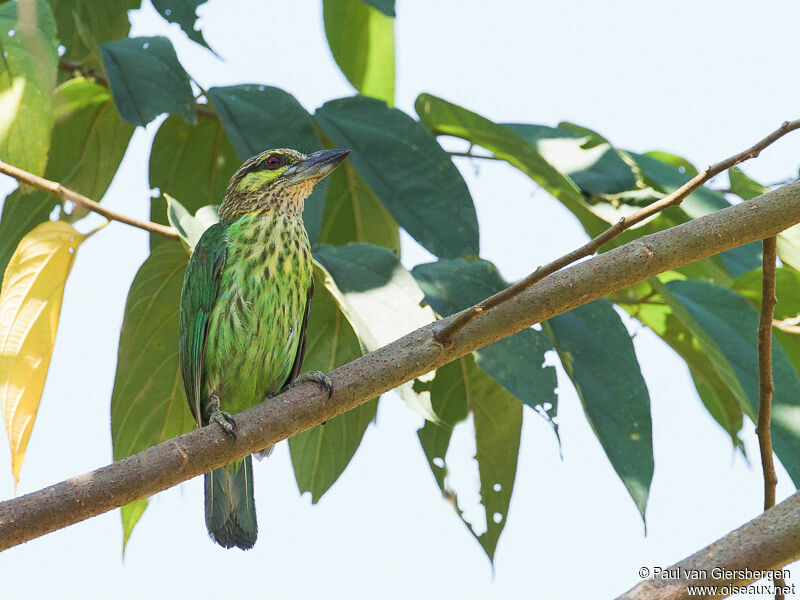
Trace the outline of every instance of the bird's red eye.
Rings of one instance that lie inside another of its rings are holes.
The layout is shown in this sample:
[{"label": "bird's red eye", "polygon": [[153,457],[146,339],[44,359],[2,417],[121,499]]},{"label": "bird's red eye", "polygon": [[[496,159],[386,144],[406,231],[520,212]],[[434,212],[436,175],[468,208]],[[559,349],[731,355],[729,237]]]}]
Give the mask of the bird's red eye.
[{"label": "bird's red eye", "polygon": [[266,164],[267,168],[271,169],[275,169],[281,166],[282,162],[281,157],[274,154],[269,156],[266,160]]}]

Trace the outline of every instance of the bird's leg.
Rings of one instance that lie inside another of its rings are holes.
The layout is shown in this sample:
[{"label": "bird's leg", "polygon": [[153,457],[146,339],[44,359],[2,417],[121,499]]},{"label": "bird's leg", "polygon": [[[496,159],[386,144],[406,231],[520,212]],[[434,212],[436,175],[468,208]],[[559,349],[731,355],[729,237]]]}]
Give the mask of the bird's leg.
[{"label": "bird's leg", "polygon": [[234,439],[236,439],[236,434],[235,432],[236,424],[231,414],[221,410],[219,396],[214,392],[209,398],[205,410],[207,419],[209,424],[216,422],[222,427],[224,431]]},{"label": "bird's leg", "polygon": [[320,371],[308,371],[298,376],[285,387],[284,391],[306,382],[315,382],[326,388],[329,399],[332,395],[333,389],[332,381],[328,375]]}]

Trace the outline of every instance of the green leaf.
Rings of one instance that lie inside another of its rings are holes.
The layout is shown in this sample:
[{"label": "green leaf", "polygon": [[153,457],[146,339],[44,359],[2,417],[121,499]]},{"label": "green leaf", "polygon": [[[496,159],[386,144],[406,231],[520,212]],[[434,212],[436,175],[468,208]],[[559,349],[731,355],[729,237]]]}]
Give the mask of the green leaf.
[{"label": "green leaf", "polygon": [[58,202],[53,196],[40,191],[24,194],[17,188],[4,198],[2,214],[0,218],[0,284],[8,262],[19,243],[26,234],[39,224],[49,220],[49,216]]},{"label": "green leaf", "polygon": [[[374,399],[321,425],[289,438],[289,446],[297,484],[301,493],[310,492],[312,496],[312,503],[316,503],[339,477],[349,463],[359,446],[367,427],[376,415],[378,400]],[[319,266],[315,264],[314,275],[315,294],[312,302],[307,333],[307,345],[303,369],[327,372],[362,355],[360,344],[352,327],[337,305],[331,290],[336,290],[332,278]]]},{"label": "green leaf", "polygon": [[[46,177],[97,201],[101,200],[110,185],[125,154],[134,128],[120,119],[114,107],[111,95],[108,89],[90,80],[79,77],[67,81],[56,89],[54,98],[55,122],[46,173]],[[71,215],[73,221],[89,212],[81,207],[75,207]]]},{"label": "green leaf", "polygon": [[[192,214],[205,206],[221,204],[229,180],[241,162],[227,137],[219,120],[200,115],[194,127],[174,115],[164,121],[154,138],[149,163],[149,187],[159,189],[162,194],[168,194],[181,203]],[[163,224],[167,224],[166,203],[162,197],[151,198],[150,220]],[[150,237],[151,249],[167,240],[153,233]]]},{"label": "green leaf", "polygon": [[[458,514],[481,545],[489,558],[493,562],[498,541],[506,522],[515,479],[521,434],[522,406],[496,382],[476,366],[474,359],[468,355],[438,369],[433,382],[425,384],[417,382],[415,390],[430,392],[434,408],[446,422],[442,426],[427,421],[418,432],[419,439],[437,482],[445,497],[451,500]],[[446,485],[447,463],[446,458],[453,425],[465,418],[467,406],[472,410],[475,433],[476,451],[480,480],[480,493],[486,521],[486,529],[479,528],[466,520],[455,493]]]},{"label": "green leaf", "polygon": [[149,503],[149,499],[140,499],[123,506],[120,508],[123,528],[123,540],[122,553],[124,558],[126,548],[134,527],[143,514]]},{"label": "green leaf", "polygon": [[[214,105],[227,135],[240,158],[244,160],[271,148],[293,148],[307,154],[322,149],[322,144],[314,129],[310,115],[292,95],[278,88],[262,85],[249,84],[234,86],[209,88],[208,93],[209,99]],[[304,218],[311,241],[318,240],[321,217],[325,201],[326,181],[314,187],[311,196],[305,200]]]},{"label": "green leaf", "polygon": [[[120,339],[117,366],[111,401],[111,424],[113,459],[117,461],[192,429],[195,425],[186,400],[178,362],[178,317],[181,288],[188,255],[180,244],[164,244],[155,249],[141,266],[132,283],[126,303]],[[125,543],[143,508],[132,506],[122,513]]]},{"label": "green leaf", "polygon": [[[326,245],[314,246],[314,256],[325,268],[333,279],[337,288],[332,290],[335,299],[367,351],[373,351],[413,331],[434,321],[435,315],[430,308],[420,306],[423,294],[415,280],[390,250],[369,244],[352,244],[337,248]],[[427,394],[418,395],[414,393],[412,385],[410,381],[396,390],[408,405],[429,420],[438,421]]]},{"label": "green leaf", "polygon": [[79,63],[86,67],[100,67],[99,62],[87,61],[87,57],[97,50],[97,44],[108,41],[127,38],[130,28],[127,11],[139,8],[142,0],[104,0],[100,2],[93,0],[49,0],[56,19],[59,39],[66,49],[63,60]]},{"label": "green leaf", "polygon": [[219,221],[219,213],[217,207],[212,205],[202,207],[193,215],[179,202],[167,194],[163,194],[167,205],[167,216],[169,224],[178,234],[190,254],[192,253],[205,230]]},{"label": "green leaf", "polygon": [[365,242],[389,248],[399,256],[400,252],[399,226],[351,164],[347,160],[328,177],[329,183],[319,235],[319,242],[339,246],[352,242]]},{"label": "green leaf", "polygon": [[395,0],[362,0],[366,3],[376,8],[386,15],[392,17],[396,17],[395,4]]},{"label": "green leaf", "polygon": [[[758,312],[740,294],[706,282],[686,280],[667,283],[668,289],[719,348],[749,400],[749,414],[754,421],[758,410],[759,395],[757,341]],[[772,433],[774,449],[796,486],[800,484],[800,401],[796,392],[800,387],[800,380],[781,344],[774,342],[772,359],[775,389],[773,397],[772,420]]]},{"label": "green leaf", "polygon": [[239,157],[243,160],[272,148],[293,148],[305,153],[310,153],[321,149],[322,145],[314,130],[310,115],[292,95],[276,87],[252,84],[224,87],[213,87],[208,90],[209,99],[213,104],[228,136]]},{"label": "green leaf", "polygon": [[206,0],[152,0],[153,7],[168,21],[172,23],[177,23],[190,39],[211,50],[204,38],[202,32],[195,28],[197,17],[196,11],[198,7],[206,2]]},{"label": "green leaf", "polygon": [[[554,349],[547,336],[542,332],[528,328],[473,352],[477,365],[491,376],[509,392],[545,417],[555,427],[553,420],[557,412],[556,379],[555,367],[543,367],[545,351]],[[412,272],[425,294],[425,302],[441,315],[446,316],[462,310],[503,289],[508,285],[493,264],[483,260],[467,261],[460,259],[450,259],[416,266]]]},{"label": "green leaf", "polygon": [[750,178],[738,167],[733,167],[728,170],[731,191],[744,200],[748,200],[765,193],[770,189],[762,185]]},{"label": "green leaf", "polygon": [[[774,311],[774,318],[780,320],[797,317],[800,313],[800,273],[791,267],[781,266],[776,269],[776,293],[777,301]],[[750,301],[756,308],[760,308],[762,293],[762,269],[756,269],[738,277],[734,282],[733,289]]]},{"label": "green leaf", "polygon": [[[743,391],[731,373],[729,378],[725,369],[727,365],[716,347],[682,309],[679,302],[659,283],[657,278],[653,282],[666,296],[655,295],[656,289],[646,282],[634,286],[637,298],[649,297],[645,303],[623,303],[619,305],[652,330],[674,350],[687,364],[701,400],[711,415],[730,436],[733,445],[743,450],[744,446],[738,435],[742,427],[743,416],[738,397],[743,397]],[[698,333],[698,337],[683,323],[688,322]],[[679,319],[673,312],[670,302],[678,308]],[[665,279],[676,274],[673,272],[659,276]]]},{"label": "green leaf", "polygon": [[628,490],[644,519],[654,469],[650,399],[635,353],[632,341],[619,316],[608,301],[599,299],[548,320],[547,327],[552,334],[554,344],[566,372],[572,381],[580,398],[587,418],[614,469]]},{"label": "green leaf", "polygon": [[182,116],[189,123],[196,123],[195,104],[188,75],[179,62],[171,42],[165,36],[128,38],[102,44],[100,48],[117,110],[123,119],[135,125],[145,126],[156,117],[165,112]]},{"label": "green leaf", "polygon": [[783,263],[796,269],[800,269],[800,225],[796,225],[778,234],[777,241],[777,252],[779,257]]},{"label": "green leaf", "polygon": [[15,166],[39,175],[44,172],[53,122],[51,94],[56,82],[57,57],[56,24],[49,5],[43,0],[36,0],[22,3],[10,2],[0,5],[0,49],[3,59],[0,65],[0,159]]},{"label": "green leaf", "polygon": [[390,106],[393,106],[395,89],[394,13],[393,1],[367,2],[360,0],[323,0],[323,11],[325,30],[331,51],[336,62],[350,83],[362,94],[383,100]]},{"label": "green leaf", "polygon": [[655,159],[659,161],[670,165],[678,169],[678,171],[691,177],[697,176],[698,172],[695,166],[688,160],[680,156],[670,153],[662,151],[649,151],[644,153],[644,155]]},{"label": "green leaf", "polygon": [[[381,101],[359,96],[330,101],[316,111],[315,118],[325,133],[337,146],[352,149],[350,161],[398,223],[423,246],[437,256],[449,258],[479,253],[478,223],[473,202],[463,179],[448,156],[425,128],[401,111],[389,108]],[[439,226],[444,214],[447,219],[447,227]]]}]

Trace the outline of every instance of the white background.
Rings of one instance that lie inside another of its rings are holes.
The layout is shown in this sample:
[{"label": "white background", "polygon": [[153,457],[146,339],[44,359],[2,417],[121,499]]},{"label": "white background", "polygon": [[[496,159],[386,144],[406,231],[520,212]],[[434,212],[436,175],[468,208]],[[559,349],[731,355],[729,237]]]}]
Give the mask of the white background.
[{"label": "white background", "polygon": [[[668,566],[759,514],[763,493],[755,437],[749,424],[744,434],[752,464],[746,463],[701,406],[684,364],[652,334],[631,323],[636,349],[651,394],[656,468],[648,508],[646,538],[636,509],[593,436],[569,381],[559,371],[559,414],[563,461],[548,426],[527,408],[514,496],[493,572],[482,550],[439,493],[415,436],[422,420],[392,394],[385,396],[377,419],[348,469],[316,507],[298,494],[285,443],[268,460],[255,464],[260,536],[256,548],[246,553],[218,548],[206,536],[200,478],[156,496],[134,532],[123,563],[118,510],[87,521],[0,554],[1,598],[221,598],[225,597],[424,598],[611,598],[636,584],[640,567]],[[569,119],[597,130],[622,148],[638,151],[657,149],[679,153],[701,167],[745,148],[785,120],[800,117],[800,80],[797,76],[799,7],[796,2],[678,1],[659,3],[629,1],[505,2],[397,0],[397,107],[411,114],[417,93],[429,91],[496,120],[550,124]],[[146,233],[115,223],[82,246],[66,290],[57,342],[42,403],[24,464],[18,493],[26,493],[106,464],[110,460],[109,405],[125,298],[131,280],[147,253]],[[200,9],[200,28],[223,61],[190,42],[176,26],[167,25],[149,6],[131,13],[134,35],[167,35],[185,67],[204,86],[262,82],[287,89],[311,112],[328,99],[353,94],[326,47],[319,0],[211,0]],[[582,243],[586,237],[573,217],[526,177],[501,163],[458,161],[473,194],[480,222],[482,256],[495,262],[507,278],[515,279]],[[150,142],[160,120],[135,135],[121,169],[104,201],[110,208],[145,219],[148,214],[147,164]],[[798,175],[800,136],[794,134],[745,166],[745,172],[767,183]],[[457,431],[455,480],[465,501],[478,501],[468,430]],[[403,249],[407,267],[431,258],[406,236]],[[11,468],[1,468],[0,496],[13,496]],[[781,500],[794,490],[782,468],[778,493]],[[7,446],[0,443],[0,465],[9,465]]]}]

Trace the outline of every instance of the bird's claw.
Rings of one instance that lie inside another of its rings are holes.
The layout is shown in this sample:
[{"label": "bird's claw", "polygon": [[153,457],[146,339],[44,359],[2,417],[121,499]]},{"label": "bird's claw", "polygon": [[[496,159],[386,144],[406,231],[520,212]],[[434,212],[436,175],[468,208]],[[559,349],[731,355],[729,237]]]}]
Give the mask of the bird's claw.
[{"label": "bird's claw", "polygon": [[209,417],[209,423],[217,422],[222,427],[224,431],[234,439],[237,437],[235,432],[236,424],[231,414],[230,414],[217,408],[213,408]]},{"label": "bird's claw", "polygon": [[327,391],[328,398],[332,397],[333,385],[331,380],[328,375],[320,371],[308,371],[295,378],[290,384],[287,389],[290,389],[306,382],[314,382],[324,387]]}]

